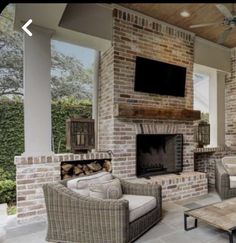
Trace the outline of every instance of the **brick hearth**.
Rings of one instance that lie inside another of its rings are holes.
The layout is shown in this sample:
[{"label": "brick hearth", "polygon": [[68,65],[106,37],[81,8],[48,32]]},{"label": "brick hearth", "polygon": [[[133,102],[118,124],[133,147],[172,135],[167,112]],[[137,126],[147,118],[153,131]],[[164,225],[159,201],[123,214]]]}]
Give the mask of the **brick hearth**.
[{"label": "brick hearth", "polygon": [[184,172],[179,175],[173,174],[155,176],[151,176],[151,178],[149,179],[140,178],[136,179],[130,179],[131,182],[139,183],[143,184],[160,184],[162,187],[162,197],[163,201],[176,200],[186,199],[192,197],[204,195],[208,193],[207,178],[205,173],[197,172]]}]

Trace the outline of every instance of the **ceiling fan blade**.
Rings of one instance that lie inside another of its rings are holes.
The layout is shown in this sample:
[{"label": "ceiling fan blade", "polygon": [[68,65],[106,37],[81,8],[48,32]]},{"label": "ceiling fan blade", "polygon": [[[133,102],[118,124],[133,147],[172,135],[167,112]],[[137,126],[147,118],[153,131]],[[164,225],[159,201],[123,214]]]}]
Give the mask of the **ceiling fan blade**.
[{"label": "ceiling fan blade", "polygon": [[232,30],[232,27],[231,27],[227,29],[223,32],[221,34],[219,37],[218,42],[219,44],[223,44]]},{"label": "ceiling fan blade", "polygon": [[222,22],[217,22],[219,23],[209,23],[201,24],[191,25],[190,28],[194,28],[205,27],[211,26],[218,25],[222,24]]},{"label": "ceiling fan blade", "polygon": [[226,18],[233,19],[233,15],[232,14],[227,7],[222,4],[216,4],[216,6],[218,9]]}]

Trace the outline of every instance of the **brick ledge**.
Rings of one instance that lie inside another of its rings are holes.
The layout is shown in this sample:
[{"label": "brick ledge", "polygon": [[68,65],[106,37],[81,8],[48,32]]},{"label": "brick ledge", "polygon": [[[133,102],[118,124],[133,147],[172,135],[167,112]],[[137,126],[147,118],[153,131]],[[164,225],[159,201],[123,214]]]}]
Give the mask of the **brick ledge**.
[{"label": "brick ledge", "polygon": [[111,159],[111,154],[107,152],[92,152],[94,153],[78,154],[68,153],[60,154],[56,154],[49,156],[15,156],[14,160],[14,164],[16,165],[35,164],[40,164],[56,162],[79,160],[101,159]]},{"label": "brick ledge", "polygon": [[200,148],[196,148],[192,151],[195,153],[210,153],[219,152],[226,151],[230,151],[230,148],[226,146],[222,146],[218,147],[212,147]]},{"label": "brick ledge", "polygon": [[163,201],[174,200],[179,200],[205,195],[208,193],[208,182],[206,173],[198,172],[184,172],[179,175],[171,174],[165,175],[153,176],[150,180],[142,178],[129,179],[130,182],[133,182],[143,184],[160,184],[162,187],[162,197]]},{"label": "brick ledge", "polygon": [[200,172],[183,172],[179,175],[175,174],[169,174],[161,175],[151,176],[151,179],[140,178],[136,178],[128,179],[130,181],[143,184],[143,183],[148,184],[155,184],[158,182],[162,184],[162,186],[164,181],[164,184],[172,184],[180,182],[180,180],[185,181],[182,179],[203,179],[207,178],[206,173]]}]

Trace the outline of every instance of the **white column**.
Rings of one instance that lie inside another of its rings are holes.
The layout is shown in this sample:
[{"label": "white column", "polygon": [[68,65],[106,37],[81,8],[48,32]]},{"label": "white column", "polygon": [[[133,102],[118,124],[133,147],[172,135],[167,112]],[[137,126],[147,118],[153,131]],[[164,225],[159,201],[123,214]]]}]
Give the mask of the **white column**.
[{"label": "white column", "polygon": [[217,104],[218,110],[217,115],[218,113],[218,120],[217,118],[218,124],[218,135],[217,142],[218,146],[224,146],[225,144],[225,81],[227,73],[221,71],[217,71]]},{"label": "white column", "polygon": [[29,28],[33,35],[31,37],[24,33],[24,127],[25,149],[24,156],[29,156],[48,155],[52,154],[51,147],[51,94],[50,85],[51,55],[51,50],[50,43],[52,31],[31,25]]},{"label": "white column", "polygon": [[211,71],[210,79],[210,83],[209,89],[210,93],[209,98],[210,100],[209,105],[210,115],[209,120],[210,118],[211,131],[210,129],[211,135],[211,144],[209,144],[213,147],[220,146],[224,146],[225,144],[225,77],[226,73],[215,69]]},{"label": "white column", "polygon": [[218,126],[217,119],[218,115],[217,102],[217,71],[218,70],[209,68],[209,114],[210,132],[210,147],[216,147],[218,146],[217,142],[218,134]]},{"label": "white column", "polygon": [[99,72],[99,68],[100,56],[100,52],[98,51],[95,52],[94,65],[94,74],[93,91],[93,96],[92,113],[92,117],[95,121],[95,149],[99,148],[98,147],[98,90]]}]

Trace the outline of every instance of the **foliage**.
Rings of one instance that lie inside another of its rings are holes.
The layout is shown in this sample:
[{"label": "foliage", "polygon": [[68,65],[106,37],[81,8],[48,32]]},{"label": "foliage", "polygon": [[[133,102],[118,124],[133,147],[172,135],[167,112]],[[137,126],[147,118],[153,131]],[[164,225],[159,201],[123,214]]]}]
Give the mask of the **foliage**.
[{"label": "foliage", "polygon": [[[9,179],[15,180],[15,167],[13,163],[14,156],[19,155],[24,151],[24,135],[23,108],[23,104],[20,102],[9,101],[5,100],[0,102],[0,142],[1,140],[0,147],[0,168],[4,171],[8,173],[4,175]],[[2,178],[5,179],[7,178]]]},{"label": "foliage", "polygon": [[7,171],[3,171],[5,170],[2,168],[0,168],[0,181],[6,180],[11,177],[11,173]]},{"label": "foliage", "polygon": [[0,181],[0,203],[14,203],[16,200],[16,183],[14,181],[10,180],[3,180],[5,181]]},{"label": "foliage", "polygon": [[[24,151],[24,142],[23,103],[18,101],[14,101],[5,99],[4,101],[0,101],[0,156],[0,180],[10,179],[15,181],[15,175],[14,156],[21,155]],[[53,102],[52,105],[52,126],[54,142],[53,145],[55,153],[62,153],[66,152],[65,124],[67,119],[74,116],[86,117],[87,118],[91,117],[92,107],[90,103],[86,101],[83,101],[72,104],[68,102],[68,104],[65,98],[63,101]]]},{"label": "foliage", "polygon": [[13,30],[13,19],[14,9],[12,5],[9,5],[3,12],[0,18],[1,25],[0,26],[0,58],[1,62],[0,67],[0,96],[7,95],[23,95],[22,89],[23,85],[23,37],[22,33]]},{"label": "foliage", "polygon": [[209,113],[207,113],[201,112],[201,120],[205,121],[209,123]]},{"label": "foliage", "polygon": [[52,97],[53,100],[58,100],[64,97],[73,97],[76,99],[92,99],[92,73],[90,69],[85,69],[81,63],[80,60],[74,57],[67,56],[55,50],[55,49],[52,45],[52,69],[51,73],[52,79],[51,83]]},{"label": "foliage", "polygon": [[14,205],[8,205],[7,212],[8,215],[15,215],[17,211],[16,206],[17,205],[12,204]]},{"label": "foliage", "polygon": [[[1,25],[0,26],[0,59],[2,62],[0,65],[0,97],[5,96],[11,97],[14,95],[23,96],[23,37],[22,32],[13,31],[14,5],[9,5],[3,12],[0,18]],[[52,50],[51,57],[52,55],[51,82],[51,91],[53,100],[58,100],[64,97],[71,96],[75,97],[77,99],[87,99],[91,100],[92,96],[92,68],[85,69],[78,58],[67,56],[55,50],[55,48],[52,44]]]}]

